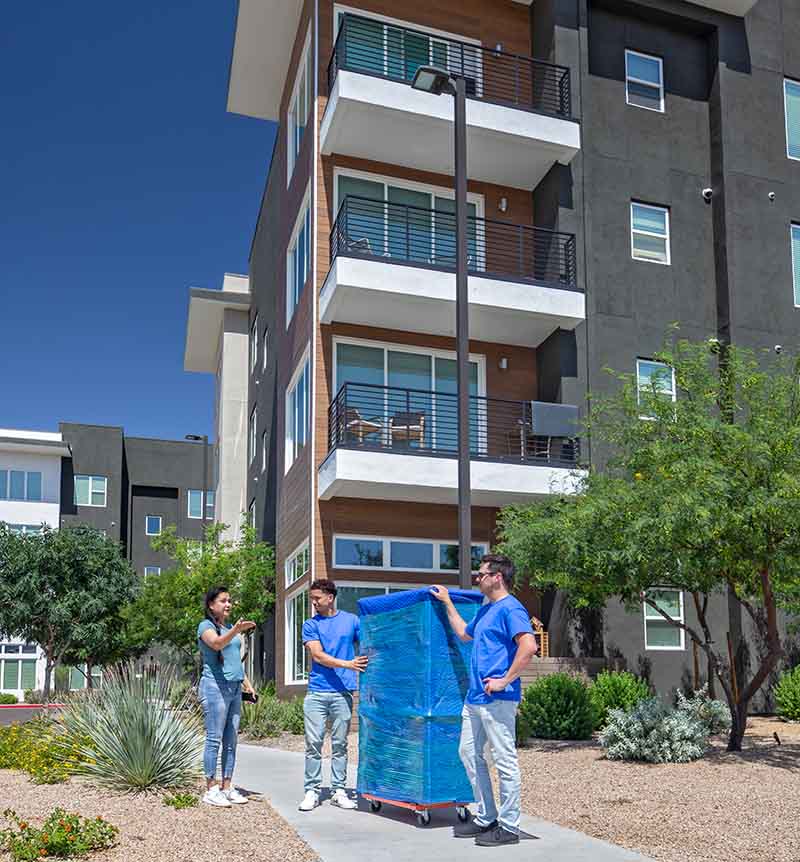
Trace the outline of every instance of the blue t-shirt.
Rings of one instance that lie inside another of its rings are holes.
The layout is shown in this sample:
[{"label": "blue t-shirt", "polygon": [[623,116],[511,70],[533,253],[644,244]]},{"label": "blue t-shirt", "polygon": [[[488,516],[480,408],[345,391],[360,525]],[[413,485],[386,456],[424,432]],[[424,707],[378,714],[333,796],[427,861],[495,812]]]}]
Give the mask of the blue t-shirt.
[{"label": "blue t-shirt", "polygon": [[[327,617],[318,614],[304,622],[302,630],[302,639],[304,644],[317,640],[321,643],[323,651],[328,655],[339,659],[350,660],[355,657],[355,643],[360,637],[360,619],[355,615],[345,611],[337,611],[333,616]],[[312,661],[308,687],[309,691],[327,692],[336,691],[354,691],[357,687],[357,671],[344,668],[329,668]]]},{"label": "blue t-shirt", "polygon": [[513,638],[521,633],[533,633],[527,611],[515,597],[509,595],[497,601],[484,604],[466,628],[466,634],[474,638],[466,702],[472,704],[486,704],[496,700],[521,701],[521,683],[519,678],[504,689],[490,696],[485,693],[483,680],[490,677],[497,678],[505,675],[516,657],[517,645]]},{"label": "blue t-shirt", "polygon": [[[241,657],[241,639],[237,634],[221,652],[213,649],[206,645],[201,638],[202,633],[208,630],[217,631],[211,620],[205,619],[198,625],[197,636],[203,662],[202,677],[222,681],[235,682],[244,680],[244,669]],[[230,630],[231,626],[220,626],[220,633],[224,634]],[[221,653],[224,663],[220,663],[219,657]]]}]

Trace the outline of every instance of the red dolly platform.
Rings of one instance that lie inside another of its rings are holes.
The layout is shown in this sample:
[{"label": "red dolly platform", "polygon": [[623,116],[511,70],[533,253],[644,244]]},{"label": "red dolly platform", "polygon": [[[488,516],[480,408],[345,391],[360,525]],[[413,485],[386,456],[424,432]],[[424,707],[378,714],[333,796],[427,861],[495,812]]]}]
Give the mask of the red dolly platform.
[{"label": "red dolly platform", "polygon": [[437,809],[456,807],[458,819],[462,822],[469,820],[470,815],[467,807],[469,803],[463,802],[423,803],[417,803],[381,798],[370,794],[362,793],[361,796],[369,801],[371,811],[375,812],[379,811],[384,803],[411,810],[415,812],[418,825],[422,827],[429,825],[430,821],[430,810]]}]

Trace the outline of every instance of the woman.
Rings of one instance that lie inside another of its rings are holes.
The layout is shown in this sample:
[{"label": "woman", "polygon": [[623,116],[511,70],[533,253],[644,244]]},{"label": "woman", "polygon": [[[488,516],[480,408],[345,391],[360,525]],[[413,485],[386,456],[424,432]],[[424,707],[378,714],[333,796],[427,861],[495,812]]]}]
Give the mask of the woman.
[{"label": "woman", "polygon": [[[252,693],[252,687],[245,676],[241,655],[241,634],[255,628],[255,622],[240,620],[232,627],[226,622],[231,610],[231,597],[226,587],[220,586],[208,591],[205,597],[205,619],[199,624],[197,633],[203,664],[199,690],[199,697],[205,715],[206,735],[204,758],[204,768],[207,781],[207,791],[202,798],[203,802],[220,807],[246,803],[247,799],[230,785],[234,769],[241,708],[242,688]],[[220,745],[222,746],[222,787],[217,783],[215,775]]]}]

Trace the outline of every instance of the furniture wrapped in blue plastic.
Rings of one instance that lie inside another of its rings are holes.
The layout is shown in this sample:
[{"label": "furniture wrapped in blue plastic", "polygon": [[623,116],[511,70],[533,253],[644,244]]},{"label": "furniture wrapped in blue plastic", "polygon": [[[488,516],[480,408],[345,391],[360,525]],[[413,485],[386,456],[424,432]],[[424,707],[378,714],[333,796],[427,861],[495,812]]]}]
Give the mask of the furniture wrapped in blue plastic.
[{"label": "furniture wrapped in blue plastic", "polygon": [[[451,630],[443,604],[425,588],[358,600],[361,628],[360,652],[370,657],[367,669],[360,676],[359,701],[359,750],[358,791],[381,799],[425,805],[473,801],[472,790],[458,754],[463,704],[467,689],[471,644],[461,642]],[[454,590],[449,591],[461,616],[468,622],[474,618],[484,598],[479,592]]]}]

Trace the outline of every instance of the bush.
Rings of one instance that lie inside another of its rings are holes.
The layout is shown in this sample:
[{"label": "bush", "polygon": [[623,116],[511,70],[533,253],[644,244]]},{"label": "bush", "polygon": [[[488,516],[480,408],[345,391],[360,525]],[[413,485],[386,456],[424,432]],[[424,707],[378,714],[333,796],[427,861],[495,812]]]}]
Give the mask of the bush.
[{"label": "bush", "polygon": [[163,804],[179,810],[197,806],[198,802],[198,798],[197,794],[185,792],[186,793],[177,793],[173,795],[164,796],[162,800]]},{"label": "bush", "polygon": [[782,674],[774,689],[775,701],[778,715],[785,720],[800,721],[800,664],[792,670]]},{"label": "bush", "polygon": [[257,704],[243,703],[240,724],[240,731],[255,739],[278,736],[285,731],[299,735],[304,735],[303,699],[299,697],[291,701],[280,701],[275,694],[274,683],[269,683],[259,691],[259,699]]},{"label": "bush", "polygon": [[12,824],[10,828],[0,831],[0,848],[10,852],[13,862],[32,862],[45,856],[49,857],[68,858],[82,857],[91,851],[107,849],[114,845],[119,830],[101,817],[93,819],[83,818],[76,814],[67,814],[62,808],[55,808],[39,829],[19,818],[11,808],[4,811],[4,818]]},{"label": "bush", "polygon": [[68,737],[74,741],[81,757],[75,771],[90,778],[99,784],[116,790],[135,791],[178,788],[192,784],[199,779],[204,737],[201,721],[195,713],[172,708],[177,677],[170,671],[137,675],[132,664],[108,673],[101,688],[81,693],[80,697],[70,699],[63,713],[63,722]]},{"label": "bush", "polygon": [[516,716],[516,724],[515,728],[516,742],[517,747],[522,747],[532,735],[531,729],[525,717],[519,709]]},{"label": "bush", "polygon": [[620,709],[612,709],[607,725],[599,737],[608,760],[627,760],[657,763],[683,763],[698,759],[706,752],[709,733],[707,725],[694,717],[686,710],[671,710],[655,697],[641,702],[628,712]]},{"label": "bush", "polygon": [[31,704],[35,705],[39,704],[43,704],[44,700],[43,692],[39,690],[26,690],[24,693],[24,702],[27,704]]},{"label": "bush", "polygon": [[65,738],[57,724],[48,718],[36,718],[21,725],[15,724],[0,728],[0,769],[14,769],[26,772],[35,784],[53,784],[65,781],[73,770],[79,757],[75,747]]},{"label": "bush", "polygon": [[15,695],[8,693],[0,693],[0,705],[15,705],[19,702]]},{"label": "bush", "polygon": [[732,723],[730,709],[727,703],[709,698],[707,691],[707,684],[694,693],[691,698],[687,698],[681,691],[677,691],[677,709],[689,715],[706,726],[710,736],[729,731]]},{"label": "bush", "polygon": [[622,709],[627,711],[651,696],[650,687],[646,682],[628,671],[619,672],[603,670],[597,677],[591,685],[590,694],[595,711],[595,729],[600,729],[607,723],[609,714],[612,709]]},{"label": "bush", "polygon": [[533,736],[546,739],[571,739],[575,740],[591,738],[595,722],[595,713],[590,696],[589,687],[583,678],[564,673],[558,673],[541,678],[527,688],[524,693],[520,707],[522,718]]},{"label": "bush", "polygon": [[298,697],[287,703],[285,718],[284,729],[290,733],[296,735],[304,735],[305,731],[304,722],[303,698]]}]

